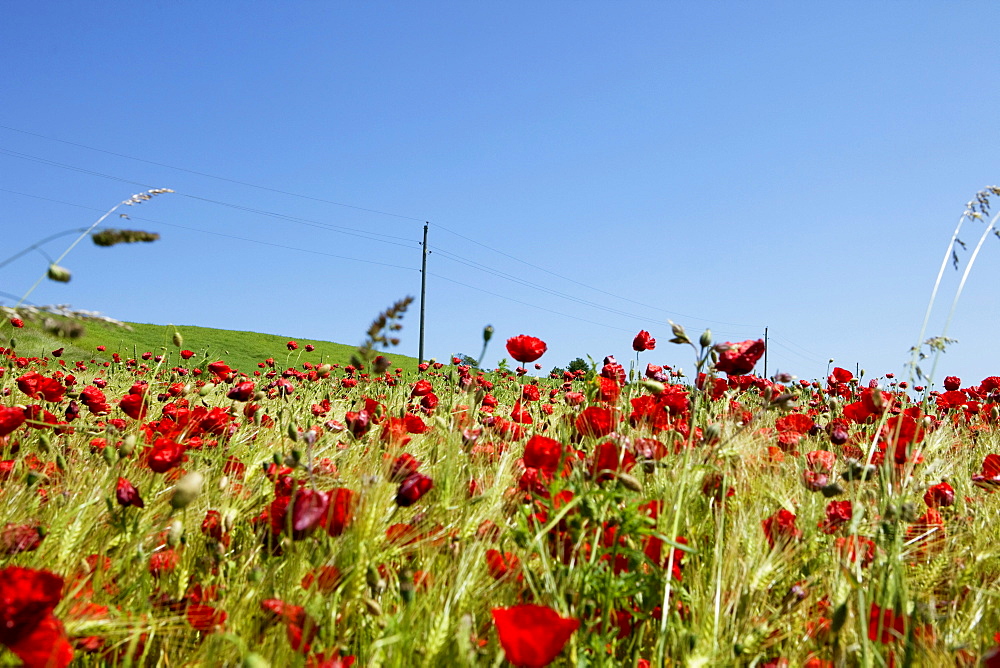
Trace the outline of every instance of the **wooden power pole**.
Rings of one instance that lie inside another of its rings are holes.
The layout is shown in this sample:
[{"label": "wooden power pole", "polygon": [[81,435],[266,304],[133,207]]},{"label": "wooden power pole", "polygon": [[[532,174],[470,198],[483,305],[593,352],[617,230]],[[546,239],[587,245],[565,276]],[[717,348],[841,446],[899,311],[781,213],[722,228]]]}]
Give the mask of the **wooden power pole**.
[{"label": "wooden power pole", "polygon": [[425,322],[425,306],[427,257],[428,253],[427,244],[428,229],[429,223],[425,222],[423,229],[422,254],[421,282],[419,332],[418,363],[424,363]]}]

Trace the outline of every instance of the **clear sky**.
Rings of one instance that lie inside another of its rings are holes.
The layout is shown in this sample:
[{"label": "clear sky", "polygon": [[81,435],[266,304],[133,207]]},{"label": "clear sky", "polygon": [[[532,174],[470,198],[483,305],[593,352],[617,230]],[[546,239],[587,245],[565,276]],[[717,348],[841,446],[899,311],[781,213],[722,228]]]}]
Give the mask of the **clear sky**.
[{"label": "clear sky", "polygon": [[[646,328],[660,343],[640,361],[691,367],[692,351],[669,344],[669,317],[696,335],[709,326],[719,341],[759,338],[770,328],[769,370],[810,378],[825,375],[828,362],[874,374],[903,371],[952,230],[975,191],[1000,181],[998,4],[994,2],[104,2],[4,2],[0,8],[0,219],[5,257],[50,234],[89,225],[108,207],[149,186],[177,190],[134,209],[129,226],[161,233],[157,243],[104,249],[82,244],[65,259],[72,283],[45,282],[30,298],[37,304],[67,303],[129,321],[212,326],[358,344],[376,313],[404,295],[419,296],[422,225],[430,221],[426,355],[479,354],[483,325],[497,329],[486,363],[504,357],[503,340],[523,332],[546,340],[545,370],[583,355],[633,360],[632,337]],[[960,341],[944,357],[937,377],[955,373],[970,383],[1000,372],[997,320],[1000,240],[990,239],[971,275],[949,334]],[[36,252],[0,269],[2,303],[12,304],[44,270],[47,260]],[[961,273],[948,269],[930,334],[938,334]],[[417,355],[417,305],[406,319],[400,352]],[[962,236],[971,249],[985,225],[974,223]],[[70,242],[68,235],[42,249],[53,258]]]}]

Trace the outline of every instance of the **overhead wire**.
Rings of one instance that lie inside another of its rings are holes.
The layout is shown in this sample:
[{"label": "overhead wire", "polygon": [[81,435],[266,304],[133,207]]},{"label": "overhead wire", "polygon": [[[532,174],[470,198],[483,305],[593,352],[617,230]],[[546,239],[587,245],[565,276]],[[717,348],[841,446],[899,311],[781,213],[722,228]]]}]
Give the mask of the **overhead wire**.
[{"label": "overhead wire", "polygon": [[[129,215],[130,219],[178,228],[267,246],[302,252],[339,259],[413,271],[420,271],[414,267],[410,267],[383,262],[335,254],[313,249],[295,247],[261,240],[172,223],[140,216]],[[0,192],[4,192],[93,211],[103,211],[98,208],[42,196],[25,193],[4,188],[0,188]]]},{"label": "overhead wire", "polygon": [[[387,244],[406,247],[411,247],[416,241],[403,237],[375,233],[365,230],[334,225],[296,216],[263,210],[177,191],[178,196],[214,204],[259,215],[277,218],[316,228]],[[37,156],[30,155],[0,147],[0,154],[103,178],[126,183],[144,188],[152,188],[156,186],[51,160]]]},{"label": "overhead wire", "polygon": [[523,305],[564,317],[624,332],[632,332],[633,330],[619,327],[605,323],[584,318],[570,314],[554,311],[548,308],[513,298],[507,295],[487,290],[481,287],[475,286],[444,276],[429,271],[427,275],[446,281],[509,301]]},{"label": "overhead wire", "polygon": [[[558,291],[492,268],[472,260],[444,250],[434,246],[432,251],[447,259],[522,286],[561,298],[591,308],[604,311],[612,314],[633,319],[641,322],[648,323],[653,319],[648,315],[641,315],[605,306],[598,303],[580,298]],[[725,335],[731,332],[716,332]]]},{"label": "overhead wire", "polygon": [[466,236],[436,222],[436,227],[460,238],[520,263],[561,279],[600,293],[647,308],[681,317],[712,323],[741,327],[754,327],[754,325],[722,321],[684,314],[666,309],[616,294],[563,275],[527,261]]},{"label": "overhead wire", "polygon": [[[586,300],[527,281],[442,249],[438,249],[444,257],[529,288],[541,291],[573,302],[627,317],[649,321],[649,316],[641,316]],[[204,197],[178,192],[178,195],[199,201],[207,202],[246,212],[282,219],[327,230],[389,244],[406,247],[410,245],[382,239],[373,238],[363,231],[326,224],[297,217]],[[148,184],[24,153],[0,147],[0,154],[36,162],[47,165],[149,188],[153,186]],[[556,276],[560,275],[535,265],[530,265]],[[491,249],[513,259],[518,259],[495,249]],[[398,239],[404,238],[387,235],[377,235]],[[634,300],[626,299],[632,303],[643,304]],[[605,291],[600,291],[613,296],[615,294]],[[701,319],[710,322],[722,322],[705,319]],[[459,234],[470,241],[475,241]]]},{"label": "overhead wire", "polygon": [[[406,247],[416,241],[402,237],[330,224],[290,215],[180,192],[180,196],[258,215],[266,216],[377,242]],[[417,221],[422,219],[370,208],[362,207],[260,185],[136,157],[0,125],[1,128],[132,160],[277,193],[378,214]],[[528,281],[439,247],[435,246],[435,250],[446,259],[535,290],[573,302],[610,313],[639,320],[649,320],[649,315],[639,315],[607,306]],[[488,250],[552,276],[611,297],[650,309],[704,322],[742,327],[753,327],[744,323],[736,323],[693,316],[664,309],[593,286],[550,270],[483,243],[440,224],[434,224],[437,228]],[[390,267],[411,269],[403,266],[299,248],[186,226],[147,219],[156,223],[258,244]],[[77,172],[148,188],[148,184],[0,147],[0,154],[32,161]],[[512,301],[518,300],[441,276],[437,277]],[[575,319],[608,326],[568,314],[561,314]],[[811,359],[800,354],[805,359]]]},{"label": "overhead wire", "polygon": [[339,202],[323,198],[283,190],[271,187],[230,178],[137,157],[49,136],[0,124],[0,128],[72,146],[136,161],[222,181],[290,196],[357,210],[403,219],[424,222],[420,218]]},{"label": "overhead wire", "polygon": [[[772,337],[776,338],[797,349],[813,357],[818,361],[821,356],[813,351],[802,346],[790,339],[779,334],[775,334],[771,333],[769,338]],[[822,361],[825,365],[826,360]]]},{"label": "overhead wire", "polygon": [[[1,129],[130,160],[283,195],[395,218],[421,222],[422,218],[337,201],[281,189],[130,155],[0,124]],[[556,272],[479,241],[436,222],[434,227],[458,238],[556,278],[610,297],[661,313],[666,313],[691,320],[740,327],[754,327],[748,324],[724,321],[681,313],[623,296]],[[180,196],[233,209],[386,244],[407,247],[416,242],[412,239],[332,224],[181,192]],[[435,245],[434,249],[441,257],[468,267],[559,298],[621,316],[644,320],[649,318],[601,304],[529,281]],[[414,271],[415,268],[292,246],[146,218],[132,216],[140,220],[251,243],[340,259]],[[155,187],[148,184],[0,147],[1,154],[146,188]],[[619,327],[569,314],[562,313],[475,286],[435,273],[429,273],[437,278],[500,298],[565,317],[621,331],[630,331]],[[802,359],[824,365],[811,351],[785,337],[778,336],[775,344]],[[97,211],[92,207],[0,188],[0,191]]]},{"label": "overhead wire", "polygon": [[[407,220],[418,221],[424,220],[417,217],[389,212],[382,210],[358,206],[239,180],[142,158],[57,138],[0,124],[0,129],[11,131],[101,153],[227,182],[285,195]],[[439,223],[434,223],[435,227],[464,240],[547,274],[593,291],[646,308],[691,320],[737,327],[760,327],[745,323],[737,323],[695,316],[666,309],[617,294],[550,270],[478,241]]]}]

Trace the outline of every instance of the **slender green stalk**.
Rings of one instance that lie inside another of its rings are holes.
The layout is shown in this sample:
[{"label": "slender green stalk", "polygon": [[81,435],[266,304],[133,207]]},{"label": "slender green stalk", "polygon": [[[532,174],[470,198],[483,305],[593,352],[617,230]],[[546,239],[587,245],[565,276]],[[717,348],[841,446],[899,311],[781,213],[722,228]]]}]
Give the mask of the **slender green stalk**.
[{"label": "slender green stalk", "polygon": [[[84,230],[56,260],[50,266],[57,265],[85,238],[110,215],[123,205],[130,206],[152,198],[152,196],[168,192],[173,192],[173,190],[164,188],[150,190],[145,193],[139,193],[126,200],[120,202],[110,209],[99,218],[89,227]],[[48,275],[47,269],[18,301],[14,308],[21,306],[26,300]]]},{"label": "slender green stalk", "polygon": [[[1000,213],[992,218],[990,223],[982,234],[967,264],[954,297],[946,320],[942,330],[941,337],[946,337],[951,323],[957,307],[958,302],[963,291],[969,275],[974,265],[980,251],[985,241],[991,233],[996,229],[995,226],[1000,217]],[[939,348],[935,352],[930,374],[928,378],[928,386],[933,380],[940,357],[941,352]]]}]

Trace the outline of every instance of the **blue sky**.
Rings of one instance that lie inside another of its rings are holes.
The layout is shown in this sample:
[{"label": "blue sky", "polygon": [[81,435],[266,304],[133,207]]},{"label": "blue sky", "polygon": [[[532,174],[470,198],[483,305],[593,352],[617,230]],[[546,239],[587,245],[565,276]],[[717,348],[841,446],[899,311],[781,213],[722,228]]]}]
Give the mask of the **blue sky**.
[{"label": "blue sky", "polygon": [[[646,328],[660,343],[640,361],[691,367],[691,350],[670,345],[669,317],[695,334],[709,326],[720,341],[770,336],[769,368],[809,378],[825,375],[828,360],[873,374],[903,371],[952,229],[975,191],[999,181],[997,111],[1000,65],[991,29],[1000,18],[996,3],[409,2],[6,3],[0,13],[0,57],[5,64],[0,131],[0,216],[10,254],[50,234],[90,224],[102,211],[146,186],[177,190],[133,210],[131,226],[161,233],[156,244],[106,249],[80,245],[63,263],[75,273],[71,284],[44,283],[30,298],[35,304],[67,303],[127,320],[222,327],[358,344],[374,315],[403,295],[419,296],[422,221],[430,221],[426,354],[440,358],[459,352],[478,354],[484,324],[497,329],[487,363],[503,357],[502,340],[524,332],[546,340],[545,369],[585,355],[632,360],[631,337]],[[1000,240],[990,239],[971,274],[949,334],[960,341],[943,358],[938,375],[958,374],[970,383],[1000,372],[1000,347],[995,345]],[[45,257],[35,253],[0,269],[4,304],[14,302],[46,267]],[[930,334],[939,334],[960,273],[948,270]],[[416,307],[406,319],[400,353],[417,354]],[[43,248],[55,258],[69,241],[68,236]],[[982,224],[961,235],[972,247]]]}]

